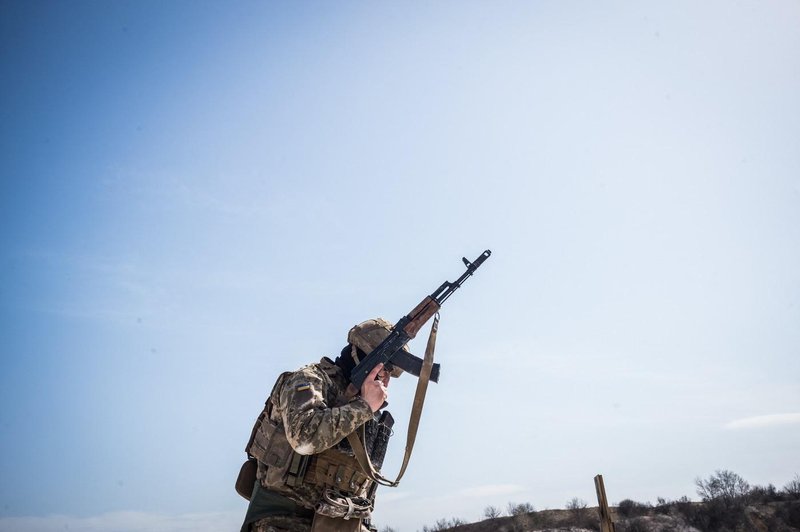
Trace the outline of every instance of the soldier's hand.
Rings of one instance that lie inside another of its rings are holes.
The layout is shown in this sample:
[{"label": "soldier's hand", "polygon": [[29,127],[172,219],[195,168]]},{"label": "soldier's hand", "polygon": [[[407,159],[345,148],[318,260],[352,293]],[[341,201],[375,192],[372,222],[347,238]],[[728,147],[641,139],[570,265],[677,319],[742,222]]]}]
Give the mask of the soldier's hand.
[{"label": "soldier's hand", "polygon": [[361,388],[361,396],[369,405],[373,412],[378,411],[382,406],[388,397],[386,386],[389,385],[382,380],[377,380],[378,375],[383,368],[383,364],[377,364],[364,381]]}]

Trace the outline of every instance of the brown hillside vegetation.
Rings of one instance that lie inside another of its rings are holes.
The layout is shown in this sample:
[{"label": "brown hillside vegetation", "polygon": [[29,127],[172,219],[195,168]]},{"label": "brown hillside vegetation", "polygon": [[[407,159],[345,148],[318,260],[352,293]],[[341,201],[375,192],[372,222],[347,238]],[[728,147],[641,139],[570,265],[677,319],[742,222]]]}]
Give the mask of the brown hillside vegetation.
[{"label": "brown hillside vegetation", "polygon": [[[611,517],[616,524],[616,532],[800,532],[800,474],[780,491],[771,485],[751,487],[742,477],[730,471],[719,470],[706,479],[696,479],[697,492],[703,501],[694,503],[686,497],[673,501],[660,498],[656,506],[627,499],[610,508]],[[598,507],[587,507],[585,502],[575,498],[566,505],[568,509],[535,511],[529,503],[520,504],[510,503],[507,517],[494,507],[487,507],[483,514],[488,518],[479,522],[467,524],[459,519],[441,519],[432,527],[424,526],[422,532],[593,532],[600,530],[600,515]],[[393,532],[392,527],[386,527],[382,532]]]},{"label": "brown hillside vegetation", "polygon": [[[708,510],[705,503],[690,503],[680,509],[671,503],[668,508],[650,507],[633,517],[624,517],[620,515],[619,507],[612,508],[612,514],[616,524],[616,532],[704,532],[708,531],[749,532],[800,532],[800,501],[755,504],[743,507],[741,513],[734,511],[729,516],[728,523],[720,527],[696,522],[698,516],[703,516]],[[576,518],[575,512],[568,510],[547,510],[521,515],[488,519],[480,522],[444,528],[426,527],[429,532],[439,531],[445,532],[596,532],[600,530],[598,508],[585,508],[585,515]]]}]

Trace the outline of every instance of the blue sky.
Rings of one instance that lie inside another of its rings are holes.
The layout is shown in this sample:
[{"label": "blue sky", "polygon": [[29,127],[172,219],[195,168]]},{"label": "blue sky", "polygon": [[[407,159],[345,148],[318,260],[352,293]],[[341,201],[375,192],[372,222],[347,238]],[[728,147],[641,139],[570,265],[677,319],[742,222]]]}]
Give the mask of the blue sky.
[{"label": "blue sky", "polygon": [[[694,496],[693,479],[727,467],[754,483],[783,485],[800,471],[796,450],[800,442],[800,125],[800,6],[795,2],[413,2],[386,4],[359,2],[5,2],[0,3],[0,253],[0,479],[0,530],[236,530],[246,506],[231,488],[253,420],[278,373],[338,352],[351,325],[374,315],[396,320],[443,281],[461,274],[460,258],[492,249],[493,257],[443,309],[438,353],[443,379],[430,392],[413,460],[401,487],[380,493],[377,522],[408,532],[447,516],[476,521],[485,506],[527,501],[539,509],[561,507],[574,496],[594,501],[593,475],[603,473],[611,502]],[[392,384],[390,403],[396,418],[406,419],[414,382],[404,377]],[[402,425],[385,469],[396,472],[402,452]]]}]

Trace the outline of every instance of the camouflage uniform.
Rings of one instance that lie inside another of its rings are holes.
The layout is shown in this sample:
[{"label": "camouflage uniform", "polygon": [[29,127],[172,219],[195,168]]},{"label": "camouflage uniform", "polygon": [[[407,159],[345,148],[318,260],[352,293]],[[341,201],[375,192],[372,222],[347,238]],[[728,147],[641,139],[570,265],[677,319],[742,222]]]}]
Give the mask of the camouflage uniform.
[{"label": "camouflage uniform", "polygon": [[[311,527],[310,512],[321,499],[326,488],[335,488],[339,493],[369,498],[372,482],[361,472],[354,459],[352,451],[344,438],[366,423],[368,428],[376,423],[370,405],[359,396],[340,406],[336,406],[348,384],[342,370],[328,358],[323,358],[319,363],[306,366],[295,372],[282,374],[270,396],[271,410],[261,425],[265,432],[274,431],[262,438],[257,437],[249,452],[258,458],[257,480],[253,499],[261,489],[271,497],[284,498],[297,505],[298,512],[288,515],[270,515],[251,522],[254,532],[307,532]],[[305,458],[301,480],[292,485],[288,484],[285,462]],[[253,518],[253,500],[242,530],[248,530],[248,520]]]}]

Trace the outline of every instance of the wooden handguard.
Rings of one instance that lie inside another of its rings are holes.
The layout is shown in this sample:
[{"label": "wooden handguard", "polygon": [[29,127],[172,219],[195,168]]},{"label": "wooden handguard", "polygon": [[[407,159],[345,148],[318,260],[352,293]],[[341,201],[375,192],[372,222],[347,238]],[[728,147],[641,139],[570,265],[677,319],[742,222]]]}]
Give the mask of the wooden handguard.
[{"label": "wooden handguard", "polygon": [[403,329],[410,339],[413,339],[419,331],[432,316],[438,312],[441,307],[431,296],[428,296],[408,314],[409,322]]}]

